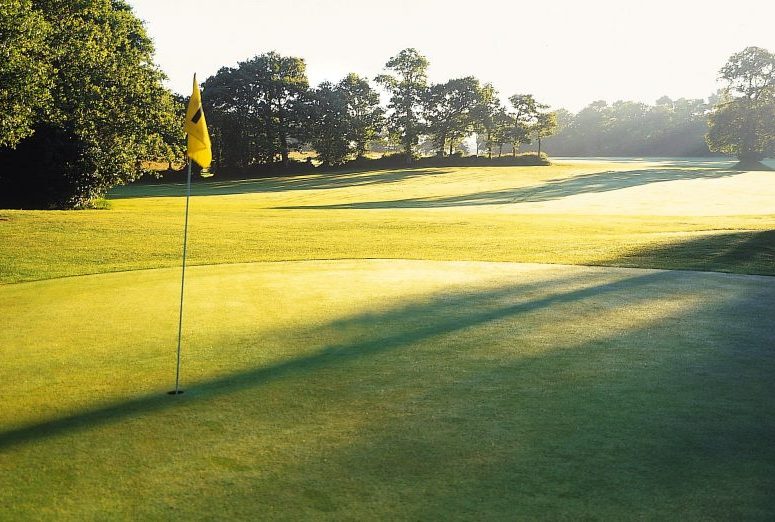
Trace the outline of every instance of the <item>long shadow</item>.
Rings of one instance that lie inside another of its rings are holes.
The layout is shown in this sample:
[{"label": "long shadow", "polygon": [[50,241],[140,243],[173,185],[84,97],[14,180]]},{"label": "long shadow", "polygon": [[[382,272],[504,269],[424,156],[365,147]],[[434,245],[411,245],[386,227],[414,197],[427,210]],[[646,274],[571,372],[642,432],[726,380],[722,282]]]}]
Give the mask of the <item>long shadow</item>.
[{"label": "long shadow", "polygon": [[[367,171],[352,171],[304,174],[283,177],[240,180],[227,180],[197,181],[192,183],[192,196],[229,195],[251,193],[271,193],[304,190],[323,190],[395,183],[418,177],[425,177],[447,173],[450,169],[438,168],[408,168],[398,169]],[[147,185],[137,184],[116,188],[109,193],[109,199],[157,198],[162,197],[176,197],[185,196],[186,187],[184,183],[171,183],[160,185]]]},{"label": "long shadow", "polygon": [[[360,408],[374,408],[375,413],[363,416],[346,444],[320,447],[309,432],[295,439],[293,451],[272,453],[281,466],[266,477],[245,471],[239,479],[250,486],[242,488],[213,488],[201,503],[241,507],[240,517],[251,515],[267,518],[347,518],[371,508],[377,517],[399,520],[619,520],[624,519],[747,520],[772,518],[775,453],[773,445],[775,381],[768,376],[775,367],[772,348],[775,336],[763,318],[775,302],[773,287],[686,299],[695,289],[679,273],[674,279],[647,290],[651,299],[639,302],[626,285],[619,294],[603,294],[603,301],[622,298],[622,306],[633,307],[630,317],[651,307],[654,299],[686,298],[679,312],[647,318],[628,328],[615,328],[577,340],[567,333],[552,336],[561,344],[535,354],[505,352],[470,346],[471,355],[435,342],[431,352],[397,361],[381,377],[384,383],[401,382],[399,389],[353,387],[345,365],[337,375],[348,384],[316,394],[314,420],[305,413],[282,422],[317,430],[323,416],[348,418]],[[283,413],[256,409],[256,424],[277,422]],[[708,325],[708,318],[730,322],[699,335],[695,329]],[[265,465],[262,458],[236,457],[249,469]],[[506,320],[494,333],[515,336],[512,321]],[[584,321],[558,316],[558,330]],[[291,406],[296,398],[284,396],[281,408]],[[314,449],[299,459],[298,446]],[[447,306],[432,315],[446,318]],[[209,434],[214,438],[234,436],[219,432]],[[347,419],[332,426],[348,429]],[[250,445],[249,439],[239,439],[241,448]],[[363,367],[351,380],[362,379]],[[391,312],[375,319],[391,320]],[[392,503],[373,499],[401,499]]]},{"label": "long shadow", "polygon": [[[500,319],[590,298],[620,293],[628,294],[639,287],[681,278],[679,274],[668,272],[654,272],[596,285],[594,275],[583,278],[569,278],[564,282],[580,284],[592,279],[592,284],[570,291],[503,305],[496,302],[510,296],[520,296],[537,290],[548,282],[531,285],[514,285],[492,291],[440,296],[436,299],[399,308],[380,314],[368,314],[333,323],[332,327],[345,330],[350,326],[380,323],[395,325],[399,329],[395,334],[324,347],[311,354],[192,385],[185,395],[177,397],[150,395],[0,433],[0,450],[19,444],[120,420],[134,415],[169,409],[179,404],[199,401],[253,387],[300,372],[309,372],[328,365],[335,365],[398,349],[424,339],[453,332]],[[408,330],[404,327],[420,317],[432,319]]]},{"label": "long shadow", "polygon": [[[681,324],[669,317],[641,327],[582,342],[563,350],[481,366],[481,371],[471,371],[451,386],[429,388],[422,402],[434,405],[434,430],[419,431],[409,422],[383,426],[359,446],[345,448],[332,468],[349,469],[363,462],[380,461],[385,482],[403,473],[398,455],[413,455],[413,447],[429,447],[421,481],[440,494],[419,501],[411,491],[402,491],[411,510],[406,519],[430,519],[440,512],[453,512],[465,519],[509,519],[537,512],[550,519],[617,519],[624,512],[634,519],[660,519],[658,512],[682,519],[746,519],[759,510],[763,520],[771,518],[775,504],[770,491],[775,481],[775,452],[771,444],[775,422],[772,412],[775,383],[768,375],[775,362],[768,339],[775,340],[763,317],[774,297],[770,290],[759,295],[734,295],[727,299],[704,301],[681,316]],[[712,316],[734,321],[737,309],[751,312],[728,326],[725,335],[692,345],[693,332],[687,332],[685,344],[676,324],[695,327]],[[456,447],[452,456],[443,452],[450,433],[467,433],[472,441],[466,451]],[[716,505],[706,503],[709,489],[719,495]],[[479,449],[491,455],[490,459],[479,458]],[[621,352],[612,365],[611,353]],[[453,489],[444,481],[458,481]],[[545,387],[535,388],[543,380]]]},{"label": "long shadow", "polygon": [[725,156],[715,157],[659,157],[643,156],[635,157],[601,156],[586,157],[580,156],[559,156],[552,159],[565,162],[614,162],[626,164],[630,163],[634,164],[646,162],[657,165],[664,168],[674,168],[697,167],[721,169],[731,168],[738,161]]},{"label": "long shadow", "polygon": [[581,194],[600,193],[657,183],[679,180],[704,179],[717,179],[741,174],[741,171],[706,169],[678,169],[663,168],[659,169],[644,169],[625,171],[606,171],[547,181],[539,185],[494,191],[487,191],[451,196],[438,197],[410,198],[396,200],[357,202],[344,204],[284,206],[275,208],[290,209],[380,209],[403,208],[434,208],[468,206],[497,205],[519,203],[544,202]]},{"label": "long shadow", "polygon": [[740,232],[707,235],[694,239],[681,241],[664,245],[651,246],[640,249],[605,262],[614,266],[665,267],[705,271],[714,271],[766,275],[775,275],[775,230]]}]

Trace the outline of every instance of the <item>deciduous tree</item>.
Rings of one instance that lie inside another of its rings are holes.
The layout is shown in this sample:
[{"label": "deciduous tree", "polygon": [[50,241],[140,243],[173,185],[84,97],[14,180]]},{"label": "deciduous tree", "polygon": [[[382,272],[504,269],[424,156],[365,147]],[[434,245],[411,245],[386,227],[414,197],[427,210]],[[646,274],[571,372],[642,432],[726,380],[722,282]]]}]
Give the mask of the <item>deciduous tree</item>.
[{"label": "deciduous tree", "polygon": [[711,150],[735,154],[745,168],[764,167],[757,163],[765,157],[775,153],[775,55],[764,49],[756,47],[749,47],[731,57],[720,72],[720,77],[729,84],[709,118],[710,128],[706,138]]},{"label": "deciduous tree", "polygon": [[376,79],[391,95],[388,107],[390,111],[388,118],[388,124],[391,132],[398,136],[404,151],[408,159],[412,157],[420,136],[424,130],[421,114],[423,101],[427,88],[427,76],[428,60],[415,49],[407,48],[389,60],[384,67],[393,73],[379,75]]},{"label": "deciduous tree", "polygon": [[497,92],[491,83],[487,83],[482,86],[479,92],[478,99],[478,103],[473,111],[474,128],[477,135],[477,156],[479,144],[483,144],[487,151],[488,158],[492,159],[492,152],[494,144],[494,135],[497,131],[498,119],[498,115],[503,109]]},{"label": "deciduous tree", "polygon": [[352,143],[356,157],[360,158],[364,156],[369,142],[376,138],[384,125],[384,111],[379,104],[379,95],[370,85],[367,79],[359,77],[356,73],[351,73],[340,81],[337,87],[344,97],[347,108],[346,116],[348,120],[347,125],[347,137]]},{"label": "deciduous tree", "polygon": [[283,56],[275,52],[269,52],[239,63],[236,68],[223,68],[205,82],[205,110],[210,109],[208,116],[215,133],[215,157],[225,167],[244,167],[257,163],[272,163],[278,156],[284,166],[288,164],[290,151],[308,139],[307,96],[309,89],[304,60],[300,58]]},{"label": "deciduous tree", "polygon": [[350,129],[350,122],[346,95],[339,87],[325,81],[312,91],[310,98],[310,143],[317,153],[319,159],[324,165],[332,166],[344,163],[351,152],[351,144],[348,136]]},{"label": "deciduous tree", "polygon": [[[182,140],[182,126],[175,118],[175,107],[171,94],[162,85],[163,74],[153,63],[153,47],[140,20],[135,17],[129,5],[122,0],[36,0],[31,3],[34,13],[31,27],[49,27],[48,32],[43,32],[46,48],[44,62],[32,76],[46,81],[32,80],[31,88],[39,99],[46,96],[42,89],[47,89],[51,102],[47,109],[35,111],[33,120],[19,126],[26,139],[4,138],[4,144],[16,142],[16,148],[0,148],[0,197],[6,205],[27,207],[82,206],[114,185],[135,179],[145,171],[145,160],[166,160],[171,152],[171,136]],[[33,51],[40,48],[34,43]]]},{"label": "deciduous tree", "polygon": [[539,112],[531,130],[537,141],[538,147],[538,154],[540,157],[541,151],[541,146],[542,138],[550,136],[556,131],[557,125],[557,116],[555,112]]},{"label": "deciduous tree", "polygon": [[511,143],[513,156],[515,156],[521,144],[526,144],[530,143],[530,131],[537,119],[539,109],[545,107],[537,103],[533,95],[527,94],[517,94],[508,98],[514,110],[510,115],[511,119],[511,125],[507,135],[509,143]]},{"label": "deciduous tree", "polygon": [[33,133],[35,124],[50,106],[53,81],[53,69],[47,49],[47,42],[51,29],[41,13],[33,8],[31,0],[3,0],[0,10],[0,147],[7,146],[13,147],[20,141]]},{"label": "deciduous tree", "polygon": [[441,84],[433,85],[426,94],[424,112],[427,125],[426,130],[433,140],[439,152],[443,155],[446,145],[449,144],[449,155],[451,156],[456,145],[464,138],[473,132],[474,119],[476,107],[480,104],[480,88],[478,80],[472,77],[467,77],[458,79],[453,79]]}]

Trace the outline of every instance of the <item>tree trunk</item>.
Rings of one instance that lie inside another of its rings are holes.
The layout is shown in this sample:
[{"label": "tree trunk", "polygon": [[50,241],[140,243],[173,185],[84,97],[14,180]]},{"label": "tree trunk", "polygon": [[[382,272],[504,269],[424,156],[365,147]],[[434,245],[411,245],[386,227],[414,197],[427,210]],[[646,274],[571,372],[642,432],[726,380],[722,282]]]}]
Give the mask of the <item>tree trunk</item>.
[{"label": "tree trunk", "polygon": [[405,130],[405,135],[403,139],[403,144],[404,150],[405,156],[406,154],[407,163],[411,163],[412,149],[412,140],[410,136],[410,129],[407,127]]},{"label": "tree trunk", "polygon": [[289,163],[289,154],[286,131],[284,116],[285,116],[282,104],[278,102],[278,132],[280,143],[282,162],[283,166],[287,167]]},{"label": "tree trunk", "polygon": [[412,115],[411,92],[405,92],[403,93],[405,102],[405,134],[406,132],[404,147],[405,145],[405,153],[407,157],[406,162],[411,164],[412,158],[413,126]]},{"label": "tree trunk", "polygon": [[538,155],[540,159],[541,151],[541,138],[539,135],[537,142],[538,140]]}]

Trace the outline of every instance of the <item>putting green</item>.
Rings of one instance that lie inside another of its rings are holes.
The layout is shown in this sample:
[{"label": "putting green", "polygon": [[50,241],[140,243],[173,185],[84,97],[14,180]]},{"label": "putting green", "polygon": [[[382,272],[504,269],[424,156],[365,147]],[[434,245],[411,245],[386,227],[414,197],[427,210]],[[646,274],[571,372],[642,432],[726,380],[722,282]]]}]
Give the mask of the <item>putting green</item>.
[{"label": "putting green", "polygon": [[554,512],[560,518],[765,518],[773,509],[771,493],[775,487],[775,403],[775,337],[770,318],[775,305],[775,278],[711,273],[503,263],[384,260],[342,260],[198,266],[187,272],[181,397],[166,396],[174,381],[179,269],[122,272],[0,286],[0,383],[0,508],[4,518],[356,518],[537,518]]}]

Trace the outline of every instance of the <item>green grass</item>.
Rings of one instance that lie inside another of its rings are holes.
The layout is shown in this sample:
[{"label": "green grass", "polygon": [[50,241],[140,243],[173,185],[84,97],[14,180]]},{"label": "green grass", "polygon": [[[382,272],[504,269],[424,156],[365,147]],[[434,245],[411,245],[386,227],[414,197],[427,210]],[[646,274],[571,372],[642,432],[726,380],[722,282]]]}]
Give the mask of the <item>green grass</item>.
[{"label": "green grass", "polygon": [[[190,261],[192,265],[285,260],[375,258],[505,261],[713,270],[775,275],[775,248],[770,231],[775,229],[775,177],[770,173],[735,173],[716,163],[585,163],[548,167],[427,169],[314,175],[259,181],[213,181],[196,184],[191,205]],[[102,272],[170,267],[180,264],[183,204],[182,186],[130,186],[116,191],[111,210],[71,212],[0,211],[0,284]],[[734,250],[745,243],[757,248]],[[699,248],[681,247],[693,241]]]},{"label": "green grass", "polygon": [[196,267],[190,271],[183,367],[184,395],[175,399],[164,394],[173,384],[177,270],[114,274],[5,286],[0,294],[0,308],[11,323],[0,334],[3,432],[0,436],[0,502],[6,518],[305,518],[352,519],[673,518],[764,519],[771,515],[775,472],[772,329],[763,319],[775,307],[775,284],[769,279],[714,274],[444,262],[348,261]]},{"label": "green grass", "polygon": [[[110,210],[69,212],[0,211],[0,361],[0,519],[260,519],[397,520],[670,519],[769,520],[775,511],[771,493],[775,488],[775,382],[774,278],[744,273],[773,274],[773,181],[757,173],[732,173],[713,163],[586,162],[545,168],[445,169],[350,173],[248,182],[213,181],[195,186],[190,234],[193,266],[187,274],[181,397],[166,396],[174,381],[182,204],[179,187],[126,187],[113,194]],[[615,266],[690,268],[696,272],[624,269]],[[535,261],[539,265],[487,261]]]}]

